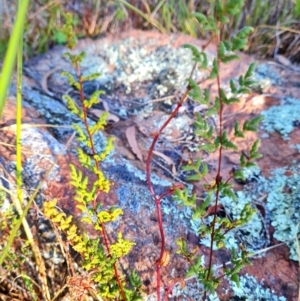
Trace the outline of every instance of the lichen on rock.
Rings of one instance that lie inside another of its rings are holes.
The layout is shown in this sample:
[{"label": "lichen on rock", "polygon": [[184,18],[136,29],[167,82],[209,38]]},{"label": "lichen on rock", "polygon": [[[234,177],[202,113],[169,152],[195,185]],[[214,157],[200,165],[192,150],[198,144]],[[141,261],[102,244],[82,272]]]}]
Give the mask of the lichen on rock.
[{"label": "lichen on rock", "polygon": [[261,112],[261,114],[265,116],[265,118],[262,123],[264,129],[269,132],[278,132],[282,135],[284,140],[290,140],[289,135],[300,122],[300,100],[294,98],[288,97],[284,97],[281,101],[280,106],[273,106],[267,110]]}]

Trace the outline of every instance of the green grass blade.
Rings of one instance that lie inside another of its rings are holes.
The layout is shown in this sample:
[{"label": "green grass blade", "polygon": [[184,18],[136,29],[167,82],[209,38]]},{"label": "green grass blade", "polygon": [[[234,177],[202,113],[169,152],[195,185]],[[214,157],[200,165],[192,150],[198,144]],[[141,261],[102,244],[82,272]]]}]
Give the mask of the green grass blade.
[{"label": "green grass blade", "polygon": [[19,46],[19,42],[23,34],[24,23],[26,18],[26,15],[29,3],[29,0],[22,0],[17,13],[15,24],[13,29],[11,38],[10,38],[4,61],[2,72],[0,79],[0,117],[2,116],[3,110],[5,103],[6,97],[10,82],[11,77],[15,63],[17,52]]},{"label": "green grass blade", "polygon": [[20,203],[21,206],[22,204],[22,164],[21,160],[22,156],[21,151],[22,153],[21,146],[21,136],[22,114],[22,77],[23,55],[23,41],[24,40],[20,39],[18,50],[17,61],[17,94],[16,101],[17,99],[16,116],[16,131],[17,129],[16,136],[16,175],[17,193],[17,197]]}]

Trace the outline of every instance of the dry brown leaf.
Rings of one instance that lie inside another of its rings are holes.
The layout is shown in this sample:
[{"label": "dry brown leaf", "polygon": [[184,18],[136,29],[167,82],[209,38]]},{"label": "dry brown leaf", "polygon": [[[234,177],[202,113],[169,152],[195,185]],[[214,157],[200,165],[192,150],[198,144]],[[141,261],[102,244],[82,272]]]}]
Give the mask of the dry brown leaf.
[{"label": "dry brown leaf", "polygon": [[132,150],[132,151],[142,163],[143,161],[143,159],[142,154],[138,145],[136,138],[136,130],[134,125],[129,127],[126,130],[126,137],[129,144]]},{"label": "dry brown leaf", "polygon": [[160,261],[159,262],[160,266],[162,266],[163,267],[168,265],[170,261],[171,257],[171,252],[168,250],[164,250],[163,255]]},{"label": "dry brown leaf", "polygon": [[216,213],[224,211],[224,208],[222,204],[218,204],[217,207],[214,205],[208,207],[205,214],[201,217],[204,218],[212,215],[216,212],[214,211],[218,212]]},{"label": "dry brown leaf", "polygon": [[102,99],[101,98],[101,102],[105,110],[105,111],[109,112],[109,107],[107,101],[106,101]]},{"label": "dry brown leaf", "polygon": [[172,280],[171,281],[169,285],[171,284],[172,286],[178,284],[180,284],[180,288],[182,289],[185,288],[186,285],[185,280],[184,278],[178,278],[180,277],[176,278],[175,278]]},{"label": "dry brown leaf", "polygon": [[174,161],[169,157],[162,153],[158,151],[155,151],[154,149],[153,153],[158,156],[159,156],[165,160],[168,165],[172,165],[172,171],[173,175],[175,175],[176,177],[177,173]]},{"label": "dry brown leaf", "polygon": [[[90,109],[89,112],[90,112],[95,115],[95,116],[99,118],[105,111],[97,109]],[[109,121],[119,122],[120,121],[119,117],[113,114],[109,113],[107,119]]]}]

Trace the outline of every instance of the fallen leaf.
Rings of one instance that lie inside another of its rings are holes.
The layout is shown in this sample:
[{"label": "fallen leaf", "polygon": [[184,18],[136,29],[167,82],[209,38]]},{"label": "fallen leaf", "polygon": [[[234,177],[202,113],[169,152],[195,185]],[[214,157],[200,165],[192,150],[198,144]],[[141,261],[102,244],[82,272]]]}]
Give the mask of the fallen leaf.
[{"label": "fallen leaf", "polygon": [[208,207],[205,214],[204,213],[203,218],[208,217],[206,216],[214,215],[215,211],[215,209],[217,213],[220,212],[224,211],[224,208],[222,204],[218,204],[217,207],[214,205]]},{"label": "fallen leaf", "polygon": [[173,285],[180,284],[180,288],[182,289],[185,288],[186,285],[185,280],[184,278],[178,278],[180,277],[176,278],[175,278],[172,280],[173,284]]},{"label": "fallen leaf", "polygon": [[164,250],[163,255],[160,261],[158,262],[161,267],[167,266],[169,264],[171,257],[171,252],[168,250]]},{"label": "fallen leaf", "polygon": [[47,82],[49,77],[54,73],[59,70],[63,68],[60,67],[54,67],[56,68],[52,69],[44,74],[41,80],[41,86],[43,90],[47,94],[52,97],[54,96],[54,93],[53,93],[49,91]]},{"label": "fallen leaf", "polygon": [[136,131],[135,126],[131,126],[126,129],[126,137],[129,144],[132,150],[132,151],[137,157],[142,163],[143,161],[143,159],[142,154],[138,145],[136,138]]},{"label": "fallen leaf", "polygon": [[[99,118],[105,111],[97,109],[90,109],[89,112],[93,114],[97,117]],[[107,119],[108,121],[112,121],[116,122],[116,123],[120,121],[119,117],[113,114],[109,113]]]},{"label": "fallen leaf", "polygon": [[102,104],[105,110],[105,111],[109,112],[109,108],[108,104],[105,100],[101,99]]},{"label": "fallen leaf", "polygon": [[173,175],[177,175],[177,173],[174,161],[169,157],[162,153],[158,151],[153,150],[153,153],[158,156],[159,156],[165,160],[168,165],[172,165],[172,171]]}]

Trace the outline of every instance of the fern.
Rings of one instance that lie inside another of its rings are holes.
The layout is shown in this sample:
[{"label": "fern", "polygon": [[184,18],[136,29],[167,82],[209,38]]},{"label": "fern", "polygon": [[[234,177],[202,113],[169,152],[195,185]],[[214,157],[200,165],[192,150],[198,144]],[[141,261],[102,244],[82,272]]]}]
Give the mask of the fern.
[{"label": "fern", "polygon": [[[110,300],[124,300],[140,300],[140,295],[139,291],[141,286],[137,274],[132,274],[134,281],[130,284],[137,284],[131,289],[126,286],[125,277],[121,276],[117,266],[119,260],[128,254],[133,247],[134,243],[123,238],[122,233],[118,233],[114,243],[112,238],[108,239],[108,234],[106,230],[106,224],[117,220],[123,213],[122,209],[115,207],[105,208],[100,204],[96,204],[97,196],[102,193],[108,193],[110,189],[111,183],[100,169],[100,162],[104,160],[113,149],[113,138],[108,138],[103,152],[96,153],[93,136],[103,130],[106,125],[107,112],[101,115],[96,123],[89,120],[87,116],[87,110],[96,104],[100,102],[99,96],[105,92],[96,90],[89,99],[85,99],[83,91],[83,82],[91,80],[99,77],[98,73],[92,74],[88,76],[81,76],[79,65],[84,58],[85,54],[83,52],[78,55],[67,53],[65,55],[72,63],[78,76],[77,80],[69,73],[65,72],[62,74],[67,77],[69,84],[79,90],[80,94],[80,108],[73,98],[67,95],[63,97],[70,111],[81,119],[82,123],[74,124],[73,127],[77,134],[77,141],[81,143],[86,148],[77,148],[78,160],[83,169],[91,172],[96,176],[96,180],[91,180],[79,169],[70,163],[70,184],[74,187],[75,191],[74,201],[76,202],[76,207],[81,211],[82,215],[81,222],[88,224],[93,226],[94,230],[99,232],[99,239],[91,239],[86,235],[79,232],[76,225],[72,223],[72,217],[56,209],[57,199],[44,203],[44,213],[58,229],[64,233],[68,242],[70,243],[74,250],[80,254],[82,259],[82,266],[90,276],[89,279],[97,285],[97,294],[103,298]],[[74,45],[75,36],[70,31],[66,32],[69,41],[68,45],[71,50]],[[71,15],[67,15],[67,22],[65,30],[70,30],[72,22]]]}]

